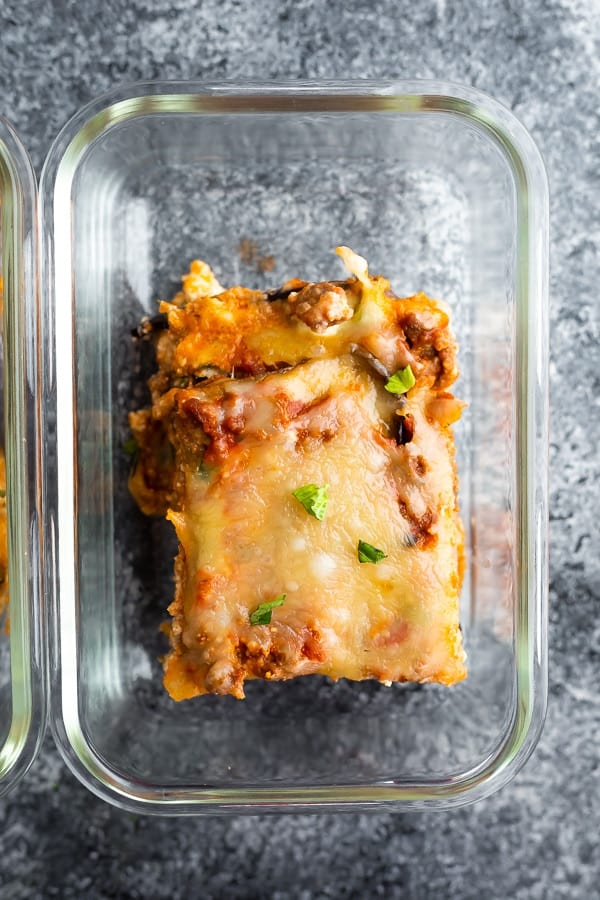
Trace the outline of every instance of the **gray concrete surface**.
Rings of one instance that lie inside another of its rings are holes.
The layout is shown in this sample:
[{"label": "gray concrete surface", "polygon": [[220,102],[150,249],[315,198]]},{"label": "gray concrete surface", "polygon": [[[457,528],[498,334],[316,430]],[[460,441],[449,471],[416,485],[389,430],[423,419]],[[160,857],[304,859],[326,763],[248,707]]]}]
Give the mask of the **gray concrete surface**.
[{"label": "gray concrete surface", "polygon": [[474,806],[449,813],[303,816],[184,820],[160,820],[131,816],[97,800],[72,778],[50,742],[18,791],[0,804],[0,895],[4,898],[251,898],[373,897],[541,899],[598,897],[600,887],[600,558],[596,509],[600,501],[599,247],[600,241],[600,10],[597,0],[446,0],[420,2],[273,0],[161,0],[42,2],[23,0],[19,4],[0,2],[0,110],[17,126],[38,170],[54,134],[76,109],[102,91],[128,81],[153,78],[437,77],[475,85],[509,105],[534,135],[546,160],[551,187],[551,325],[552,329],[550,702],[546,728],[536,753],[508,789]]}]

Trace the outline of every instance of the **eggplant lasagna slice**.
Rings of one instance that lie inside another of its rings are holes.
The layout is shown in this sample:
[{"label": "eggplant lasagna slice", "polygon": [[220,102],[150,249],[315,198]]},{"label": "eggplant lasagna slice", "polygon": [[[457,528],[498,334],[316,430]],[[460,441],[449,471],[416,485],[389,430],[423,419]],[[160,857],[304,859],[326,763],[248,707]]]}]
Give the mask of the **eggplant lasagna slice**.
[{"label": "eggplant lasagna slice", "polygon": [[150,380],[152,407],[130,414],[130,425],[138,447],[138,462],[129,483],[143,512],[167,516],[176,529],[180,547],[175,566],[176,587],[168,630],[171,649],[164,661],[164,684],[175,701],[211,692],[243,698],[246,679],[282,680],[315,673],[338,679],[456,683],[467,675],[459,622],[459,598],[464,565],[463,531],[458,508],[453,426],[464,406],[449,391],[457,376],[456,346],[446,309],[423,294],[399,299],[382,276],[369,276],[366,261],[343,246],[337,250],[352,275],[342,281],[309,283],[296,279],[269,293],[237,287],[224,290],[205,263],[194,260],[178,295],[160,305],[161,319],[142,324],[141,331],[155,336],[158,371]]}]

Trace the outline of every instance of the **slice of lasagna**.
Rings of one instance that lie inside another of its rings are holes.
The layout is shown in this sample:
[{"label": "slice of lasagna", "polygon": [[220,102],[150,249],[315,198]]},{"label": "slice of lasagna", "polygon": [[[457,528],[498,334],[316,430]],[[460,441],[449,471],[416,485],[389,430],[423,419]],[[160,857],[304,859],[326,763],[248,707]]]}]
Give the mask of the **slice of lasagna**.
[{"label": "slice of lasagna", "polygon": [[386,278],[368,275],[366,261],[343,246],[338,251],[352,275],[341,281],[310,283],[295,279],[272,293],[237,287],[224,290],[206,264],[195,261],[173,301],[160,304],[162,320],[142,324],[141,333],[155,333],[158,371],[149,381],[153,406],[130,414],[130,424],[138,446],[138,463],[129,484],[143,512],[168,516],[181,544],[175,566],[176,589],[168,629],[171,648],[164,661],[166,689],[175,701],[211,692],[243,698],[246,679],[280,680],[316,673],[339,679],[456,683],[466,675],[459,620],[459,599],[463,570],[463,532],[457,504],[457,482],[452,424],[460,417],[462,405],[448,390],[457,377],[456,346],[445,308],[421,294],[407,298],[395,297]]}]

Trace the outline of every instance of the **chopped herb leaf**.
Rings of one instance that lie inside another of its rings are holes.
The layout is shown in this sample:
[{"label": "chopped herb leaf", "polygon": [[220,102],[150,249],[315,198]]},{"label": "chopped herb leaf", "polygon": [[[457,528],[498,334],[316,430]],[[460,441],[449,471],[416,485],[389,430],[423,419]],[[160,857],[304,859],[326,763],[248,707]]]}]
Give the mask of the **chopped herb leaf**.
[{"label": "chopped herb leaf", "polygon": [[6,496],[6,491],[2,489],[0,489],[0,498],[5,498]]},{"label": "chopped herb leaf", "polygon": [[393,375],[389,379],[385,385],[385,389],[389,392],[395,394],[403,394],[410,390],[415,385],[415,378],[410,365],[408,365],[403,369],[399,370]]},{"label": "chopped herb leaf", "polygon": [[329,485],[326,484],[321,486],[314,484],[307,484],[297,489],[292,492],[293,496],[298,500],[309,514],[321,521],[324,519],[328,501],[328,491]]},{"label": "chopped herb leaf", "polygon": [[123,449],[126,454],[133,457],[138,451],[138,443],[134,437],[130,437],[123,445]]},{"label": "chopped herb leaf", "polygon": [[123,448],[126,454],[130,456],[129,476],[132,477],[136,471],[139,459],[139,446],[135,438],[132,436],[124,443]]},{"label": "chopped herb leaf", "polygon": [[281,594],[273,600],[262,603],[250,614],[250,625],[267,625],[271,623],[272,611],[274,608],[282,606],[286,598],[287,594]]},{"label": "chopped herb leaf", "polygon": [[377,563],[383,559],[387,558],[387,554],[383,551],[364,541],[360,540],[358,542],[358,559],[360,563]]}]

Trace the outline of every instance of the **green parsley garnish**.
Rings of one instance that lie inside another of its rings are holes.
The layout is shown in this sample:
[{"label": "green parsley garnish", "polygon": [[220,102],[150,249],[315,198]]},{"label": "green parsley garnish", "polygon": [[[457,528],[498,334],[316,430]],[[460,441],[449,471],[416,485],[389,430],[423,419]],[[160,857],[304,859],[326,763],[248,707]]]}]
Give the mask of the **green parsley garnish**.
[{"label": "green parsley garnish", "polygon": [[138,443],[134,437],[130,437],[123,445],[123,449],[126,454],[133,457],[138,451]]},{"label": "green parsley garnish", "polygon": [[389,379],[385,385],[385,389],[389,392],[395,394],[403,394],[410,390],[415,385],[415,378],[410,365],[408,365],[403,369],[399,370],[393,375]]},{"label": "green parsley garnish", "polygon": [[387,554],[383,551],[364,541],[360,540],[358,542],[358,559],[360,563],[377,563],[383,559],[387,558]]},{"label": "green parsley garnish", "polygon": [[139,446],[136,439],[132,435],[123,445],[123,450],[130,458],[129,476],[132,477],[136,471],[139,459]]},{"label": "green parsley garnish", "polygon": [[271,623],[272,611],[274,608],[282,606],[286,598],[287,594],[281,594],[273,600],[262,603],[250,614],[250,625],[267,625]]},{"label": "green parsley garnish", "polygon": [[6,491],[1,489],[0,490],[0,498],[5,498],[6,496]]},{"label": "green parsley garnish", "polygon": [[326,484],[321,486],[314,484],[307,484],[293,491],[292,494],[302,505],[308,513],[316,518],[320,521],[324,520],[328,501],[328,491],[329,485]]}]

